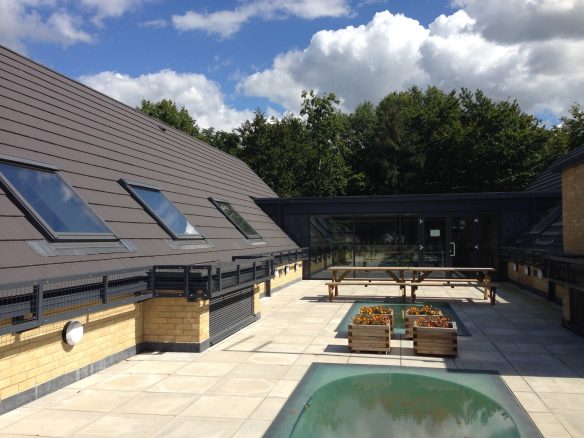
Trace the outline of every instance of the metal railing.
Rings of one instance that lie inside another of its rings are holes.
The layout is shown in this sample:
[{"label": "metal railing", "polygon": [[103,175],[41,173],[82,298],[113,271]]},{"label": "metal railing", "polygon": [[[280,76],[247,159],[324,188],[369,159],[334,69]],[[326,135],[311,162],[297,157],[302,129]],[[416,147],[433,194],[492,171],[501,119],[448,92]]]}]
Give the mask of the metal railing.
[{"label": "metal railing", "polygon": [[295,250],[290,250],[275,252],[252,255],[234,256],[232,258],[233,261],[240,260],[246,260],[250,259],[259,258],[270,257],[274,259],[274,266],[278,266],[306,260],[310,259],[309,258],[309,247],[303,247]]},{"label": "metal railing", "polygon": [[254,257],[247,259],[240,259],[231,263],[219,263],[203,265],[163,266],[154,266],[152,270],[155,297],[184,297],[191,301],[202,298],[206,299],[214,298],[251,285],[267,281],[273,278],[274,262],[273,257]]},{"label": "metal railing", "polygon": [[145,300],[152,297],[149,279],[150,267],[112,271],[76,276],[62,277],[51,279],[0,285],[0,334],[19,332],[41,326],[41,325],[82,315],[88,312],[94,312]]},{"label": "metal railing", "polygon": [[183,297],[190,301],[215,298],[254,284],[261,283],[273,278],[275,266],[302,260],[308,259],[308,247],[297,250],[285,251],[258,256],[239,256],[231,263],[215,263],[200,265],[165,265],[153,266],[47,279],[0,285],[0,334],[15,333],[35,328],[44,324],[141,301],[156,297]]}]

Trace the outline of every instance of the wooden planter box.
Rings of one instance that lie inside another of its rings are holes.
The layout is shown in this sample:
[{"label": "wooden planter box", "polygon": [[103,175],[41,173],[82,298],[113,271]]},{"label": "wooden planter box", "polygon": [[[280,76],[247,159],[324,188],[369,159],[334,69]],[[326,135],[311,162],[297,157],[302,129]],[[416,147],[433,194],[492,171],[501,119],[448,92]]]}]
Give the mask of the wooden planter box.
[{"label": "wooden planter box", "polygon": [[349,323],[348,338],[349,349],[353,352],[366,352],[389,353],[390,349],[391,329],[390,324],[382,325],[365,325]]},{"label": "wooden planter box", "polygon": [[404,310],[405,329],[405,333],[406,339],[413,339],[414,335],[414,323],[417,319],[421,317],[434,316],[443,316],[441,311],[438,315],[409,315],[406,310],[405,312]]},{"label": "wooden planter box", "polygon": [[426,327],[418,327],[416,323],[413,328],[414,350],[415,354],[424,355],[457,356],[457,328],[455,322],[450,322],[448,328]]}]

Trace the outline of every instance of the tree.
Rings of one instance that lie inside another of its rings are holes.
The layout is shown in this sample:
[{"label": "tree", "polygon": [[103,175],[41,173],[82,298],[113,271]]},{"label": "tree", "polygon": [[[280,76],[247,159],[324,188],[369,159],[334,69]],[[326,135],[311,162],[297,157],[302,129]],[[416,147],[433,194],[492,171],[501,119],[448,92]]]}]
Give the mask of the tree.
[{"label": "tree", "polygon": [[307,178],[304,182],[305,196],[333,196],[345,193],[349,170],[344,160],[345,148],[342,135],[345,118],[338,109],[339,102],[333,93],[319,95],[312,91],[302,91],[303,102],[301,106],[300,115],[306,117],[306,128],[308,136],[310,158],[307,163]]},{"label": "tree", "polygon": [[238,156],[240,145],[240,140],[239,135],[235,132],[229,132],[221,130],[216,131],[213,127],[209,128],[203,129],[200,136],[202,140],[219,149],[231,155]]},{"label": "tree", "polygon": [[261,110],[256,109],[253,120],[244,122],[236,131],[239,135],[240,145],[238,156],[247,164],[280,196],[288,197],[295,196],[305,196],[304,188],[307,177],[308,160],[310,156],[305,123],[295,115],[288,115],[279,120],[273,118],[267,119]]},{"label": "tree", "polygon": [[204,139],[196,122],[190,115],[184,106],[179,109],[174,102],[168,99],[163,99],[158,102],[153,102],[144,99],[139,107],[136,107],[136,109],[151,117],[155,118],[170,126],[182,131],[195,138],[204,140]]},{"label": "tree", "polygon": [[453,156],[457,155],[458,139],[460,135],[460,108],[455,92],[446,93],[432,86],[423,91],[415,86],[406,91],[391,93],[380,102],[376,110],[376,118],[377,124],[371,137],[369,149],[364,155],[368,157],[366,172],[369,176],[370,186],[374,193],[382,194],[395,193],[412,193],[448,191],[453,183],[452,175]]},{"label": "tree", "polygon": [[562,117],[561,120],[562,123],[560,128],[567,138],[565,138],[566,152],[567,152],[576,148],[584,146],[584,108],[579,104],[574,103],[570,110],[570,117]]},{"label": "tree", "polygon": [[523,113],[516,101],[505,101],[495,102],[478,90],[473,93],[463,88],[460,94],[464,130],[462,147],[466,158],[464,161],[465,165],[461,170],[457,191],[506,191],[521,190],[541,172],[547,163],[543,159],[550,136],[550,131],[546,130],[542,123],[532,115]]},{"label": "tree", "polygon": [[377,118],[375,106],[373,103],[367,101],[357,106],[353,113],[348,114],[345,126],[344,139],[346,146],[346,163],[350,170],[347,185],[347,194],[354,195],[369,194],[371,184],[367,173],[369,160],[368,152],[377,126]]}]

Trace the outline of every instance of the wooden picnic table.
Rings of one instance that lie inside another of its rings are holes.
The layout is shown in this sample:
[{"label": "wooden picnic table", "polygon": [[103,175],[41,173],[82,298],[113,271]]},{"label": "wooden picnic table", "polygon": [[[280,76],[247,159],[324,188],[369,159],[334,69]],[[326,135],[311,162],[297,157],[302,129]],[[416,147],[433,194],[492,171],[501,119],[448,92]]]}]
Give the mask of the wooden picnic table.
[{"label": "wooden picnic table", "polygon": [[[344,283],[354,285],[399,285],[405,300],[405,287],[408,285],[412,287],[412,301],[415,301],[415,292],[418,286],[429,285],[433,286],[446,285],[470,285],[483,287],[484,299],[488,298],[490,291],[491,295],[491,301],[494,305],[495,284],[491,282],[491,274],[496,271],[494,268],[484,267],[429,267],[373,266],[333,266],[328,268],[331,273],[331,282],[327,283],[329,287],[329,301],[333,300],[333,289],[334,296],[338,296],[338,285]],[[346,278],[351,273],[361,273],[382,272],[386,274],[388,278]],[[438,278],[430,277],[434,272],[448,275],[455,274],[466,274],[466,277],[446,277],[442,276]],[[476,274],[469,277],[468,274]]]}]

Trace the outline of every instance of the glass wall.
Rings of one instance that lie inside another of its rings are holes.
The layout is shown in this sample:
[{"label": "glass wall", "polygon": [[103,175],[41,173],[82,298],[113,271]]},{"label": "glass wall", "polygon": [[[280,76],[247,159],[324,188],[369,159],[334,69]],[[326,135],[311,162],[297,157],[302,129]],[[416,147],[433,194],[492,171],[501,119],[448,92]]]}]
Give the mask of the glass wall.
[{"label": "glass wall", "polygon": [[[464,267],[480,265],[485,266],[497,266],[498,230],[496,216],[488,215],[418,217],[414,215],[378,215],[342,216],[316,215],[311,216],[310,238],[311,263],[310,277],[316,279],[330,279],[330,274],[326,268],[336,265],[365,266],[369,267],[384,266],[451,266]],[[383,272],[375,272],[370,276],[383,276]]]},{"label": "glass wall", "polygon": [[352,216],[322,216],[311,216],[311,227],[310,231],[311,245],[310,249],[311,253],[311,278],[329,278],[330,276],[326,270],[329,266],[338,265],[353,265],[353,236],[354,221]]},{"label": "glass wall", "polygon": [[311,278],[329,278],[329,273],[325,270],[332,265],[376,266],[417,266],[419,259],[418,226],[418,218],[413,216],[371,215],[345,216],[329,216],[319,215],[311,217]]}]

